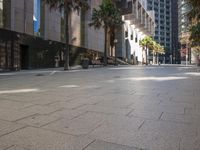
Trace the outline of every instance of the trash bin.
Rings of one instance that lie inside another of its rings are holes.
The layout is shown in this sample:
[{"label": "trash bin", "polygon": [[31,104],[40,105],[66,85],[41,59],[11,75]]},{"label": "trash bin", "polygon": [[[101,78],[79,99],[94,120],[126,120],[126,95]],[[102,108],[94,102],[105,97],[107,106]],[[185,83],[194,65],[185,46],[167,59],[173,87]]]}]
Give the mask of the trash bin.
[{"label": "trash bin", "polygon": [[88,69],[89,65],[89,59],[88,58],[84,58],[82,61],[82,68],[84,69]]}]

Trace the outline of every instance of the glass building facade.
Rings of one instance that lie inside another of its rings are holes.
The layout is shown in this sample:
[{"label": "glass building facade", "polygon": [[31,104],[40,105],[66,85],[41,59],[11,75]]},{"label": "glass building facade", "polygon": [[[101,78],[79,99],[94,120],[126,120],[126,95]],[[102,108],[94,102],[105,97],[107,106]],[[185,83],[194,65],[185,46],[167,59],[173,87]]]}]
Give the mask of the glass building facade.
[{"label": "glass building facade", "polygon": [[33,19],[34,25],[33,23],[34,29],[34,35],[40,36],[41,30],[41,17],[40,19],[41,15],[41,0],[34,0],[34,8]]},{"label": "glass building facade", "polygon": [[3,0],[0,0],[0,27],[3,27]]}]

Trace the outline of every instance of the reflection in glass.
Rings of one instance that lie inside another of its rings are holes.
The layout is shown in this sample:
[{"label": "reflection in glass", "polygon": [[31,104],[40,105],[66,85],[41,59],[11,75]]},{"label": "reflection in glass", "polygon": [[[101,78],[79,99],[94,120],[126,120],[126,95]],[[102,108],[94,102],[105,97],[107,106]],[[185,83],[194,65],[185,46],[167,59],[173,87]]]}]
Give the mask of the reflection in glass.
[{"label": "reflection in glass", "polygon": [[34,0],[34,11],[33,15],[34,29],[34,34],[38,36],[40,36],[40,26],[41,22],[40,22],[41,8],[41,1],[39,0]]}]

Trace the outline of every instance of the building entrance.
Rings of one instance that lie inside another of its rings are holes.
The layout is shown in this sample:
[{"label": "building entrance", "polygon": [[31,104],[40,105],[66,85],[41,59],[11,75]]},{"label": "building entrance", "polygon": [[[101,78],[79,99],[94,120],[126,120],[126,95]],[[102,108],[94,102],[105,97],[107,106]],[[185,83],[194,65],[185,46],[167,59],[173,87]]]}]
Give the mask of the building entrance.
[{"label": "building entrance", "polygon": [[21,62],[21,69],[29,69],[29,47],[26,45],[20,45],[21,57],[20,56],[21,60],[20,58]]}]

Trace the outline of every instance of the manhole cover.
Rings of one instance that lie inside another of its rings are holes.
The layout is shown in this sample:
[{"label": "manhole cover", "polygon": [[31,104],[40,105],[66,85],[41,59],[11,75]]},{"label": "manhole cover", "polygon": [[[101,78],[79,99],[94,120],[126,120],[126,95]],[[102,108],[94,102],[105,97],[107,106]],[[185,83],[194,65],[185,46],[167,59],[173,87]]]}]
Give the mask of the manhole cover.
[{"label": "manhole cover", "polygon": [[43,74],[36,74],[36,76],[46,76]]},{"label": "manhole cover", "polygon": [[120,78],[120,76],[114,76],[114,78]]}]

